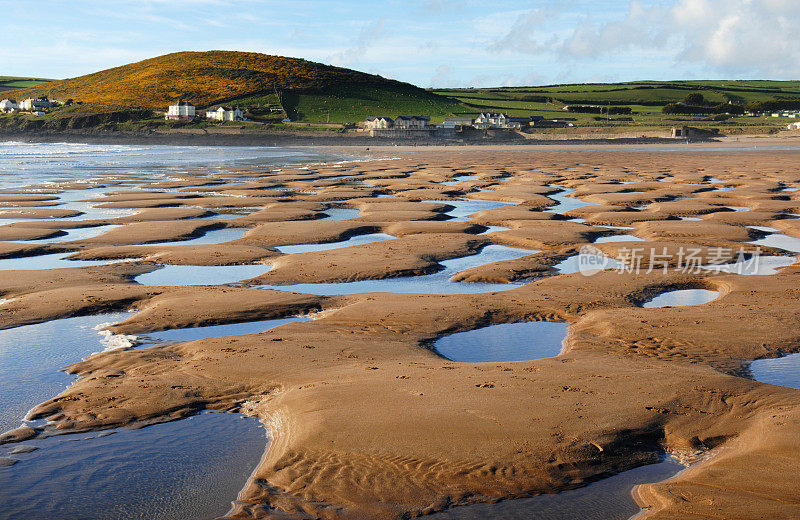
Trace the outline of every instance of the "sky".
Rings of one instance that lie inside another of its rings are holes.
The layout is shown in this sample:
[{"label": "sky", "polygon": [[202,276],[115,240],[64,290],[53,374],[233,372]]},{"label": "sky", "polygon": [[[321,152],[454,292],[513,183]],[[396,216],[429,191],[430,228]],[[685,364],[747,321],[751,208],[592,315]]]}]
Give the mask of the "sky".
[{"label": "sky", "polygon": [[639,80],[710,79],[800,79],[800,0],[403,0],[356,1],[340,0],[112,0],[0,1],[0,12],[9,17],[0,30],[0,75],[68,78],[171,52],[186,50],[241,50],[296,57],[360,70],[426,87],[486,87]]}]

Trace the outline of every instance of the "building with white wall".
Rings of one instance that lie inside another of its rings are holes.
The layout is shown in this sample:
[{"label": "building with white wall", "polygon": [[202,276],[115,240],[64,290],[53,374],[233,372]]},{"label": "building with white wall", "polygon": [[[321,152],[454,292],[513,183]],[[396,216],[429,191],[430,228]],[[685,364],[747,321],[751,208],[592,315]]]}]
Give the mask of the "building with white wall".
[{"label": "building with white wall", "polygon": [[186,120],[193,119],[196,114],[196,110],[195,106],[186,101],[181,100],[169,106],[165,116],[166,119],[179,120]]},{"label": "building with white wall", "polygon": [[0,103],[0,112],[11,112],[19,110],[19,103],[12,99],[3,99]]},{"label": "building with white wall", "polygon": [[225,122],[228,121],[244,121],[244,112],[238,107],[218,106],[216,107],[211,107],[206,110],[206,118]]}]

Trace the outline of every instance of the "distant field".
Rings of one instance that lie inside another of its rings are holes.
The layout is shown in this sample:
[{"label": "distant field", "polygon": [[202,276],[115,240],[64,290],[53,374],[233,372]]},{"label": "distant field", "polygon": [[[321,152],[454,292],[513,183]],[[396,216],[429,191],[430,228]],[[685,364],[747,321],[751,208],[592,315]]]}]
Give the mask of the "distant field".
[{"label": "distant field", "polygon": [[[758,101],[781,100],[800,100],[800,81],[780,81],[758,80],[739,81],[725,80],[677,81],[669,82],[647,81],[601,84],[573,84],[541,86],[452,89],[433,89],[432,92],[464,104],[465,110],[475,113],[483,111],[502,111],[514,116],[539,116],[567,121],[581,127],[605,127],[611,130],[624,128],[629,130],[654,128],[682,124],[711,127],[737,132],[750,131],[757,127],[767,131],[774,131],[784,126],[785,122],[779,118],[734,117],[722,122],[687,116],[667,116],[661,113],[665,105],[682,101],[690,93],[701,93],[709,104],[733,103],[742,104]],[[564,110],[566,105],[624,106],[632,108],[631,120],[614,116],[606,117],[596,114],[575,113]]]},{"label": "distant field", "polygon": [[0,76],[0,91],[14,90],[17,89],[33,87],[53,80],[38,78],[31,78],[7,76]]}]

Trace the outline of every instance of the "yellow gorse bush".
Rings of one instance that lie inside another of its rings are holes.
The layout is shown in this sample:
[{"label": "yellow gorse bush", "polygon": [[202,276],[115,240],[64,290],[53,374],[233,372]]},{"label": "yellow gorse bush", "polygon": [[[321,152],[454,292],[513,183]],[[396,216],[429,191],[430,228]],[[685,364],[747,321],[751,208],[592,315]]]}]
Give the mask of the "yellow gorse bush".
[{"label": "yellow gorse bush", "polygon": [[201,107],[259,93],[271,93],[276,90],[313,91],[338,84],[381,85],[398,82],[373,75],[298,59],[254,53],[230,51],[210,51],[206,52],[181,52],[169,54],[71,79],[55,81],[31,88],[9,92],[19,98],[47,95],[51,97],[112,106],[162,108],[179,99],[185,99]]}]

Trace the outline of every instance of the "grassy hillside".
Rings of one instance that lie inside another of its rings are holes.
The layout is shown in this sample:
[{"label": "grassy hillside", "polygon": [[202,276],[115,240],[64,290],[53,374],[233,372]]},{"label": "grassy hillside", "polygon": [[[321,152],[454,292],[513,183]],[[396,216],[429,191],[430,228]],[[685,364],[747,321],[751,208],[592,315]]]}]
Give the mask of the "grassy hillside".
[{"label": "grassy hillside", "polygon": [[699,92],[710,102],[719,103],[731,101],[738,103],[776,99],[800,99],[800,81],[724,81],[676,81],[668,82],[642,81],[623,83],[595,84],[575,84],[534,87],[483,88],[479,89],[441,89],[434,92],[464,101],[470,104],[492,106],[496,103],[517,102],[516,108],[540,109],[544,105],[548,105],[552,108],[559,108],[565,104],[626,105],[650,106],[659,108],[667,104],[681,101],[688,93]]},{"label": "grassy hillside", "polygon": [[294,58],[230,51],[173,53],[71,79],[56,81],[15,92],[18,97],[50,94],[52,98],[71,99],[78,102],[116,107],[142,107],[163,109],[176,99],[185,99],[200,107],[223,102],[258,108],[277,103],[280,95],[290,116],[312,120],[325,120],[330,112],[330,121],[354,121],[376,113],[392,115],[426,113],[443,116],[460,107],[460,103],[447,99],[412,85],[369,74]]},{"label": "grassy hillside", "polygon": [[0,76],[0,92],[4,91],[21,89],[25,88],[34,87],[43,83],[54,81],[49,79],[35,78],[4,76]]},{"label": "grassy hillside", "polygon": [[[602,84],[572,84],[543,86],[461,89],[439,89],[434,92],[462,103],[472,111],[503,111],[515,116],[539,116],[570,121],[577,127],[591,127],[615,130],[649,129],[688,123],[693,125],[714,127],[724,131],[726,127],[734,132],[774,131],[787,123],[781,118],[733,117],[723,122],[707,118],[668,116],[661,112],[665,105],[682,101],[690,93],[700,93],[710,105],[731,102],[742,105],[753,101],[786,100],[800,100],[800,81],[781,81],[755,80],[749,81],[709,80],[705,81],[643,81]],[[566,105],[624,106],[631,108],[632,114],[628,117],[603,116],[596,114],[573,113],[563,110]]]}]

